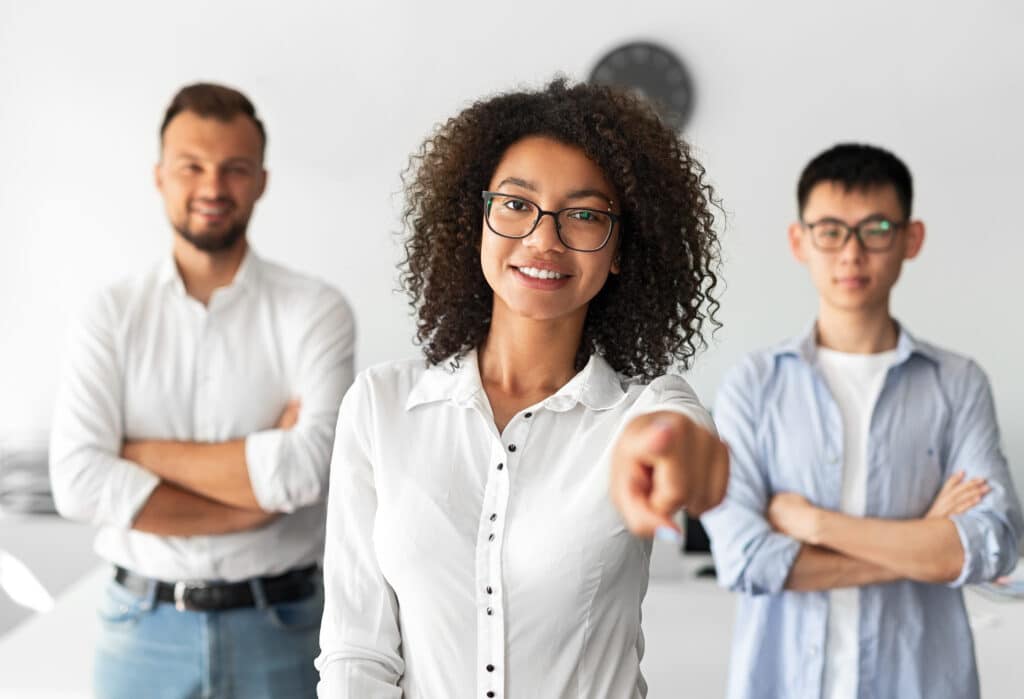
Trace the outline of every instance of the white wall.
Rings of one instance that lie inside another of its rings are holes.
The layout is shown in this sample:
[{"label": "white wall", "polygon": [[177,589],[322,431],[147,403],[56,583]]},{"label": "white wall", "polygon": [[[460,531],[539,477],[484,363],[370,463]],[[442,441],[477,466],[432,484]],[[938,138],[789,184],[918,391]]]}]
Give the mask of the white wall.
[{"label": "white wall", "polygon": [[783,231],[794,214],[795,179],[807,158],[838,140],[860,140],[888,146],[905,158],[917,178],[917,212],[930,225],[925,253],[908,267],[895,297],[895,312],[915,333],[979,359],[993,381],[1006,444],[1020,486],[1024,481],[1024,382],[1018,360],[1024,342],[1019,305],[1023,298],[1021,217],[1024,107],[1024,4],[1009,2],[958,3],[958,10],[931,2],[662,2],[598,3],[579,0],[485,4],[294,2],[274,8],[250,2],[0,1],[0,437],[46,430],[65,324],[85,293],[166,253],[171,236],[150,179],[162,109],[180,84],[205,78],[238,86],[254,99],[269,129],[270,187],[253,220],[251,237],[260,253],[326,278],[345,291],[359,315],[359,366],[414,353],[405,300],[395,293],[400,170],[432,125],[481,95],[523,84],[535,85],[559,71],[582,78],[605,50],[627,39],[653,39],[676,49],[693,70],[698,104],[688,131],[730,213],[724,232],[728,289],[723,301],[724,328],[691,377],[708,402],[723,370],[745,352],[801,330],[814,312],[816,298],[804,272],[788,258]]}]

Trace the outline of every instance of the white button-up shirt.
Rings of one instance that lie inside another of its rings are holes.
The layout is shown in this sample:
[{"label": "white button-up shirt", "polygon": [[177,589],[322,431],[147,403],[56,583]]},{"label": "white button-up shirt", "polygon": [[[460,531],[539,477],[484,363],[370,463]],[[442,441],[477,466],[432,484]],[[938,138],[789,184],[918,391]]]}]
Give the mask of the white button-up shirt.
[{"label": "white button-up shirt", "polygon": [[[325,284],[262,260],[249,250],[231,285],[214,291],[207,307],[187,295],[171,256],[142,275],[107,288],[89,306],[73,326],[66,349],[65,366],[57,399],[51,441],[50,467],[56,505],[63,515],[100,526],[95,548],[103,558],[143,575],[165,580],[237,580],[276,573],[315,562],[321,558],[329,463],[339,403],[353,376],[354,318],[342,294]],[[264,509],[284,513],[263,528],[223,535],[166,538],[129,529],[160,479],[119,454],[123,441],[150,439],[216,443],[245,437],[248,473],[258,502]],[[290,431],[272,429],[288,400],[301,400],[298,422]]]},{"label": "white button-up shirt", "polygon": [[640,606],[648,583],[650,543],[630,535],[608,497],[609,452],[617,435],[631,416],[662,409],[680,411],[713,431],[710,417],[682,377],[664,376],[646,386],[624,379],[598,356],[554,395],[516,414],[499,435],[480,378],[475,352],[454,367],[450,361],[427,369],[422,360],[383,365],[361,373],[342,404],[332,463],[325,563],[326,610],[321,630],[320,697],[345,699],[507,697],[527,699],[644,697],[647,689],[638,667],[643,653]]}]

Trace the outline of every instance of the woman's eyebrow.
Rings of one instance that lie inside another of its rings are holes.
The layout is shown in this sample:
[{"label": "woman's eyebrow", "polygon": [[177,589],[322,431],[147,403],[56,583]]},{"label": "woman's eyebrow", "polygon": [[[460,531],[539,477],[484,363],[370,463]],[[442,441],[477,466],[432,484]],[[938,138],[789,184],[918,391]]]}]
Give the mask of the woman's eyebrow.
[{"label": "woman's eyebrow", "polygon": [[514,177],[506,177],[495,187],[499,188],[506,184],[512,184],[535,192],[538,191],[536,186],[529,181]]},{"label": "woman's eyebrow", "polygon": [[596,189],[589,188],[573,191],[566,196],[566,199],[577,199],[594,197],[598,197],[604,199],[610,204],[613,202],[613,199],[605,193]]},{"label": "woman's eyebrow", "polygon": [[[603,199],[611,205],[613,203],[613,199],[603,191],[592,188],[586,188],[575,190],[566,195],[565,200],[571,200],[598,197]],[[506,177],[496,185],[496,189],[500,189],[503,185],[510,184],[535,192],[539,191],[536,185],[530,181],[515,177]]]}]

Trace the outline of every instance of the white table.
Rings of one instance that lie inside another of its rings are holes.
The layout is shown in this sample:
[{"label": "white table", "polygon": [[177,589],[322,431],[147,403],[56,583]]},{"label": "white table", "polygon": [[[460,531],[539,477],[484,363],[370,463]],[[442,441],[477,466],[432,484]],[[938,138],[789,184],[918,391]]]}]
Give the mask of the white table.
[{"label": "white table", "polygon": [[[704,557],[677,558],[661,546],[655,557],[650,587],[643,609],[647,652],[642,665],[652,699],[684,698],[705,699],[724,696],[728,663],[728,653],[734,617],[735,597],[709,580],[693,578],[694,571],[708,560]],[[0,699],[64,699],[89,697],[93,647],[99,631],[95,608],[111,570],[106,566],[96,568],[61,595],[53,612],[33,617],[0,640]],[[986,699],[1020,699],[1024,691],[1024,602],[995,602],[968,590],[967,601],[974,630],[982,684],[982,696]]]},{"label": "white table", "polygon": [[[649,698],[654,699],[690,697],[700,699],[725,696],[730,643],[735,614],[735,596],[709,580],[693,578],[693,572],[710,557],[661,557],[652,568],[652,579],[644,607],[644,624],[647,652],[642,666],[649,685]],[[968,587],[965,598],[974,637],[983,699],[1021,699],[1024,695],[1024,600],[995,601]]]},{"label": "white table", "polygon": [[[99,563],[100,559],[92,552],[92,542],[95,532],[92,527],[64,520],[55,515],[19,514],[0,510],[0,549],[13,555],[27,565],[51,595],[57,597]],[[0,639],[8,631],[29,618],[33,612],[18,605],[0,590]]]}]

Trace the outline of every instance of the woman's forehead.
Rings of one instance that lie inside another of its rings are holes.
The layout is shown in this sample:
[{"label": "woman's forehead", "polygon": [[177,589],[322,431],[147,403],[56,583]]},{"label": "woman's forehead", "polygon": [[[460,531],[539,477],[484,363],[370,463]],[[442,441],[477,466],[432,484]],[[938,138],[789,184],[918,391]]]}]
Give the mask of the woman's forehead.
[{"label": "woman's forehead", "polygon": [[598,193],[608,199],[615,199],[614,187],[598,164],[588,157],[580,147],[543,136],[529,136],[515,142],[506,150],[492,175],[490,187],[495,188],[503,184],[530,192],[545,194]]}]

